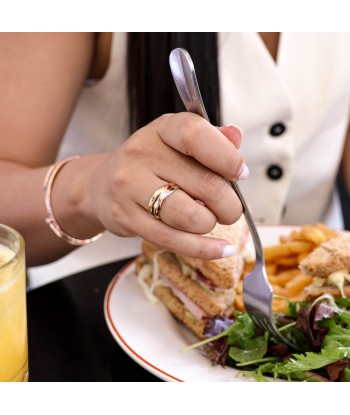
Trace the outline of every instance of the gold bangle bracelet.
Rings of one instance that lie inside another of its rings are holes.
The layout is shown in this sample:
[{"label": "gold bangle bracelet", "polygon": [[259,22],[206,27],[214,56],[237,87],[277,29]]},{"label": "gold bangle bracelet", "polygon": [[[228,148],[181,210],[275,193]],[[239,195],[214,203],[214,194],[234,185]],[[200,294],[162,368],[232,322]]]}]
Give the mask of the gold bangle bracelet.
[{"label": "gold bangle bracelet", "polygon": [[95,241],[101,237],[103,233],[100,233],[91,238],[85,239],[78,239],[70,235],[63,230],[57,222],[53,212],[51,200],[52,190],[53,184],[56,177],[59,172],[64,165],[73,160],[80,158],[79,156],[72,156],[52,165],[47,172],[45,177],[43,186],[45,194],[44,201],[45,199],[45,203],[47,218],[46,216],[45,221],[51,229],[59,238],[68,243],[72,245],[79,246],[90,244],[90,243]]}]

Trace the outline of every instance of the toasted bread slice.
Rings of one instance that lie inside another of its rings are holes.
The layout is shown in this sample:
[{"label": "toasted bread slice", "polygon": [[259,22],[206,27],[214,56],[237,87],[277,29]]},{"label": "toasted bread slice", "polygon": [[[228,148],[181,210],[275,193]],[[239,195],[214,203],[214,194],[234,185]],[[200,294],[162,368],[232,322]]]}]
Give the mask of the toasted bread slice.
[{"label": "toasted bread slice", "polygon": [[341,234],[322,244],[301,261],[300,268],[303,273],[320,278],[327,278],[332,273],[343,269],[350,270],[350,233],[348,234]]},{"label": "toasted bread slice", "polygon": [[198,338],[202,339],[206,338],[203,335],[203,331],[205,327],[205,322],[194,319],[188,314],[186,309],[182,302],[178,298],[174,296],[169,288],[162,286],[157,286],[154,291],[155,294],[161,301],[170,312],[181,322],[195,334]]},{"label": "toasted bread slice", "polygon": [[178,258],[190,267],[200,272],[204,277],[208,279],[219,288],[229,289],[236,286],[240,278],[244,265],[244,259],[241,251],[246,243],[249,234],[246,222],[243,214],[237,222],[230,226],[226,225],[217,224],[213,230],[208,236],[225,239],[233,244],[237,249],[237,254],[230,257],[213,260],[206,260],[198,259],[182,256]]},{"label": "toasted bread slice", "polygon": [[311,252],[306,258],[304,258],[301,262],[299,267],[302,272],[311,276],[319,278],[327,278],[331,273],[344,268],[341,261],[333,252],[327,251],[320,247]]}]

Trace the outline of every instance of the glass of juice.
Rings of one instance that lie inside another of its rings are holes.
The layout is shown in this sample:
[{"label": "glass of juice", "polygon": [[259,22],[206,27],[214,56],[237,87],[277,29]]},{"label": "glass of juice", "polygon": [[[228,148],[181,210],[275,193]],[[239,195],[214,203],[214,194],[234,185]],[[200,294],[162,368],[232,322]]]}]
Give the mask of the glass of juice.
[{"label": "glass of juice", "polygon": [[0,381],[10,382],[11,381],[28,381],[28,350],[27,327],[26,300],[25,251],[24,241],[21,235],[15,230],[7,226],[0,224]]}]

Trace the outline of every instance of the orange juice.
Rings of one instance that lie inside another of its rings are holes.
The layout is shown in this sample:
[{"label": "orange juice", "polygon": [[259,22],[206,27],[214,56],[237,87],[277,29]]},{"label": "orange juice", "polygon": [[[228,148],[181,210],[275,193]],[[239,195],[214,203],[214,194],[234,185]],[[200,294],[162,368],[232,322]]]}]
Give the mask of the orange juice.
[{"label": "orange juice", "polygon": [[[0,224],[0,381],[23,381],[28,379],[28,356],[27,333],[26,302],[25,256],[24,253],[24,244],[23,240],[18,233]],[[9,242],[7,240],[7,232],[13,232]]]}]

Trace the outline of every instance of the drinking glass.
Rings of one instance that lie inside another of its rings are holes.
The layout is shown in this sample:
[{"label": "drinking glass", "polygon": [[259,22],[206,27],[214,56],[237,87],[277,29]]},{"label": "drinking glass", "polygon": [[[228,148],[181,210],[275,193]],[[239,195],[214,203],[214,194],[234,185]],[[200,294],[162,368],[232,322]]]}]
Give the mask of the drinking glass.
[{"label": "drinking glass", "polygon": [[25,247],[23,237],[15,230],[7,226],[0,224],[0,381],[10,382],[11,381],[28,381],[28,349],[27,326],[26,299]]}]

